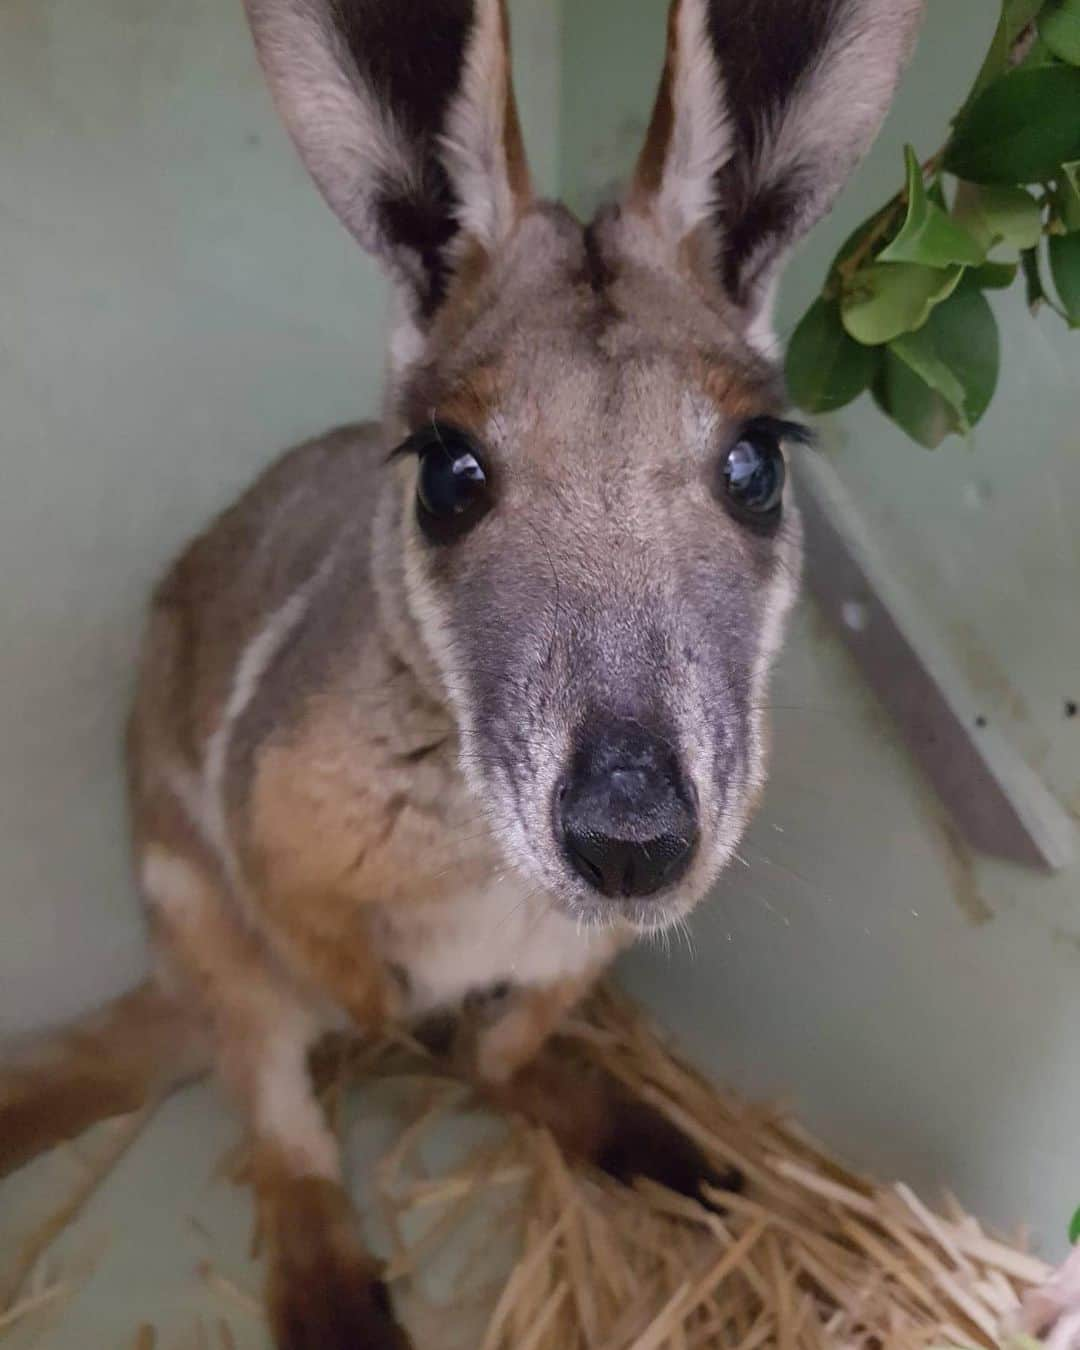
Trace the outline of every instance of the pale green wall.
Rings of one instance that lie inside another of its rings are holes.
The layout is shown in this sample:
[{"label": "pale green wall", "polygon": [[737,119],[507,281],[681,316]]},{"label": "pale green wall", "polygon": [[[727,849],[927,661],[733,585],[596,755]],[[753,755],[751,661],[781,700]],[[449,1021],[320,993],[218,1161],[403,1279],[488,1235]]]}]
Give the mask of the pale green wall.
[{"label": "pale green wall", "polygon": [[[0,165],[0,396],[4,482],[0,508],[0,1030],[67,1015],[136,976],[144,957],[126,861],[119,756],[141,610],[153,578],[179,544],[281,447],[340,420],[377,413],[384,301],[379,275],[320,201],[271,110],[237,0],[6,0],[0,8]],[[545,0],[514,3],[522,109],[538,179],[549,191],[556,177],[559,16]]]},{"label": "pale green wall", "polygon": [[[1031,1220],[1050,1248],[1061,1248],[1068,1219],[1080,1198],[1080,1041],[1080,869],[1052,879],[981,861],[970,878],[946,844],[929,798],[889,724],[815,614],[804,605],[776,684],[774,774],[762,811],[737,864],[694,921],[695,954],[637,954],[627,974],[695,1053],[754,1095],[789,1094],[825,1137],[883,1175],[954,1187],[967,1202],[999,1221]],[[969,447],[952,441],[932,455],[904,440],[865,400],[827,425],[826,440],[884,549],[984,701],[985,710],[1075,813],[1080,815],[1080,719],[1065,719],[1065,699],[1080,698],[1080,336],[1065,334],[1052,315],[1032,324],[1018,294],[994,301],[1003,325],[1005,371],[996,402]],[[640,141],[663,50],[663,0],[590,0],[565,6],[562,165],[566,194],[584,210],[628,168]],[[819,284],[828,260],[852,226],[898,186],[904,139],[931,153],[987,42],[998,6],[980,0],[931,4],[922,42],[881,141],[838,206],[792,264],[781,299],[777,330],[785,333]],[[976,892],[994,913],[976,928],[963,910]]]}]

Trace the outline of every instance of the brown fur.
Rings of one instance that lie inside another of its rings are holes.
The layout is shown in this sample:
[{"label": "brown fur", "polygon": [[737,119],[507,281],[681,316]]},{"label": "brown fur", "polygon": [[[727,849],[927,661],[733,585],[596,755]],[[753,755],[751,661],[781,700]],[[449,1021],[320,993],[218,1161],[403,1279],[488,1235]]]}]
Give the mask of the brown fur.
[{"label": "brown fur", "polygon": [[348,1197],[339,1185],[319,1178],[295,1177],[281,1159],[264,1150],[256,1165],[255,1176],[261,1231],[267,1249],[267,1304],[276,1343],[292,1350],[408,1350],[409,1341],[394,1321],[378,1265],[364,1248]]},{"label": "brown fur", "polygon": [[[512,82],[508,79],[506,83],[503,114],[504,122],[504,149],[508,170],[509,185],[521,212],[525,210],[533,195],[531,179],[519,117],[516,98]],[[500,0],[500,12],[503,42],[508,54],[510,26],[507,0]]]},{"label": "brown fur", "polygon": [[673,96],[673,85],[678,54],[678,19],[681,0],[673,0],[668,12],[667,23],[667,45],[662,73],[644,143],[638,159],[630,191],[629,203],[640,210],[659,191],[675,123]]},{"label": "brown fur", "polygon": [[205,1035],[188,1010],[150,982],[117,999],[103,1009],[59,1033],[30,1043],[0,1073],[0,1179],[33,1158],[78,1134],[103,1118],[135,1111],[152,1098],[203,1072],[209,1060]]},{"label": "brown fur", "polygon": [[558,1029],[564,1017],[582,998],[599,972],[591,971],[581,978],[564,980],[536,989],[518,991],[511,1005],[503,1008],[500,1018],[481,1032],[477,1039],[474,1072],[481,1082],[492,1085],[507,1084],[534,1060],[548,1040]]},{"label": "brown fur", "polygon": [[493,1106],[547,1128],[568,1158],[593,1165],[625,1184],[644,1177],[694,1198],[701,1198],[702,1184],[729,1191],[741,1189],[742,1178],[735,1168],[723,1173],[714,1172],[697,1146],[653,1108],[631,1097],[614,1079],[597,1070],[587,1070],[549,1054],[532,1062],[507,1083],[486,1086],[484,1093]]}]

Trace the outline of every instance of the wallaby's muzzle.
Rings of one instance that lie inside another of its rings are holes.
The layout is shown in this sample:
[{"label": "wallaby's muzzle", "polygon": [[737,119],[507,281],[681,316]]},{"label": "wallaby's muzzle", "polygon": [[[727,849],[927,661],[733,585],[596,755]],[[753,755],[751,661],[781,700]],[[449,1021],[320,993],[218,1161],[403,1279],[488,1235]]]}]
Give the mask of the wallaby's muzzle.
[{"label": "wallaby's muzzle", "polygon": [[594,728],[573,755],[569,770],[556,793],[555,828],[563,853],[575,872],[603,896],[615,900],[653,896],[677,882],[685,873],[699,835],[695,796],[685,777],[680,761],[669,740],[631,720]]}]

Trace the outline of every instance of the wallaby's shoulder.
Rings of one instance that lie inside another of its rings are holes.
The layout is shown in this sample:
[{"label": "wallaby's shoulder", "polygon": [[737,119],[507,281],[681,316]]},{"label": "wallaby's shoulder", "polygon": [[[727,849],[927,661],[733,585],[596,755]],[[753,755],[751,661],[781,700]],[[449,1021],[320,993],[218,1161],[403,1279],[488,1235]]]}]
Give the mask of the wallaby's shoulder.
[{"label": "wallaby's shoulder", "polygon": [[340,427],[289,449],[276,458],[248,488],[185,547],[169,567],[154,592],[154,611],[183,615],[189,642],[208,641],[239,651],[272,617],[327,575],[333,562],[346,559],[354,590],[366,588],[370,534],[381,440],[376,424],[360,423]]},{"label": "wallaby's shoulder", "polygon": [[[297,657],[289,654],[300,632],[313,623],[329,629],[344,602],[360,617],[375,609],[369,576],[377,467],[382,454],[379,428],[371,422],[342,426],[283,452],[173,560],[154,591],[147,640],[158,682],[171,688],[176,713],[190,729],[190,753],[196,754],[225,717],[231,688],[242,689],[246,682],[266,683],[278,693],[278,704],[300,702],[307,687],[321,678],[333,653],[331,643],[302,643],[303,671],[294,669]],[[364,623],[350,629],[362,641]]]},{"label": "wallaby's shoulder", "polygon": [[275,597],[300,584],[345,531],[352,534],[369,530],[375,502],[375,486],[382,441],[377,423],[355,423],[339,427],[285,450],[181,552],[169,568],[155,592],[155,602],[168,605],[193,586],[201,603],[240,583],[257,589],[262,613]]}]

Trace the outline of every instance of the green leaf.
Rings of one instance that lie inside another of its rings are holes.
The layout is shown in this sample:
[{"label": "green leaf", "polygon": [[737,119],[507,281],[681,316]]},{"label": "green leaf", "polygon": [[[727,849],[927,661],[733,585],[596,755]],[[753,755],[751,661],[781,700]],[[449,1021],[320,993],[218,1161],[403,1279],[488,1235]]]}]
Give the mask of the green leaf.
[{"label": "green leaf", "polygon": [[954,408],[964,429],[975,426],[986,411],[997,383],[1000,364],[1000,347],[997,324],[989,303],[968,276],[955,293],[933,311],[924,327],[915,333],[902,336],[890,348]]},{"label": "green leaf", "polygon": [[881,372],[872,389],[877,402],[916,442],[933,449],[949,434],[967,434],[984,415],[996,387],[1000,364],[1000,348],[997,326],[991,308],[969,275],[954,294],[933,310],[922,329],[895,339],[885,350]]},{"label": "green leaf", "polygon": [[936,206],[947,212],[947,203],[945,197],[944,188],[941,176],[935,176],[926,190],[928,199]]},{"label": "green leaf", "polygon": [[1068,1236],[1070,1244],[1075,1245],[1080,1239],[1080,1207],[1078,1207],[1071,1218],[1068,1230]]},{"label": "green leaf", "polygon": [[1030,193],[1018,187],[961,183],[958,188],[953,216],[988,251],[1002,243],[1017,249],[1034,247],[1043,232],[1039,206]]},{"label": "green leaf", "polygon": [[956,415],[945,399],[931,388],[889,349],[885,348],[881,372],[872,387],[872,394],[879,408],[902,428],[908,436],[928,449],[935,449],[947,435],[960,431]]},{"label": "green leaf", "polygon": [[1075,66],[1080,65],[1080,0],[1048,0],[1039,18],[1039,34],[1050,50],[1062,60]]},{"label": "green leaf", "polygon": [[1011,286],[1016,277],[1019,266],[1017,262],[988,262],[977,268],[971,269],[968,274],[972,284],[981,289],[1005,289]]},{"label": "green leaf", "polygon": [[958,118],[945,154],[945,169],[971,182],[1012,184],[1045,180],[1054,176],[1063,161],[1080,158],[1080,69],[1062,65],[1015,69],[995,79]]},{"label": "green leaf", "polygon": [[867,388],[873,376],[877,358],[874,350],[853,340],[842,327],[838,301],[818,298],[805,314],[792,335],[786,358],[786,372],[789,391],[795,402],[808,412],[819,413],[836,410],[850,402]]},{"label": "green leaf", "polygon": [[964,410],[965,392],[961,383],[936,352],[933,342],[925,327],[916,333],[904,334],[890,343],[887,350],[901,361],[932,390],[943,398],[948,405],[957,430],[966,433],[971,429]]},{"label": "green leaf", "polygon": [[986,411],[997,385],[1000,367],[1000,343],[997,323],[991,306],[976,284],[972,274],[967,274],[955,293],[933,311],[924,330],[939,357],[962,385],[964,392],[963,412],[971,427],[976,426]]},{"label": "green leaf", "polygon": [[1048,245],[1049,264],[1055,287],[1071,326],[1080,325],[1080,232],[1057,236],[1051,236]]},{"label": "green leaf", "polygon": [[917,330],[926,320],[934,306],[946,298],[956,288],[963,270],[958,266],[948,269],[932,268],[905,262],[892,263],[886,262],[871,265],[857,272],[841,302],[841,315],[844,328],[857,341],[870,346],[886,343],[903,333]]},{"label": "green leaf", "polygon": [[880,261],[919,263],[934,267],[944,267],[954,264],[976,265],[982,261],[986,251],[970,233],[952,219],[927,196],[918,159],[910,146],[905,146],[907,214],[899,232],[889,245],[878,255]]},{"label": "green leaf", "polygon": [[1080,160],[1062,164],[1058,177],[1054,196],[1057,212],[1064,226],[1067,231],[1080,230]]},{"label": "green leaf", "polygon": [[1043,6],[1043,0],[1004,0],[1000,17],[988,52],[964,107],[965,111],[981,92],[988,85],[1007,68],[1014,43],[1024,28],[1036,18]]}]

